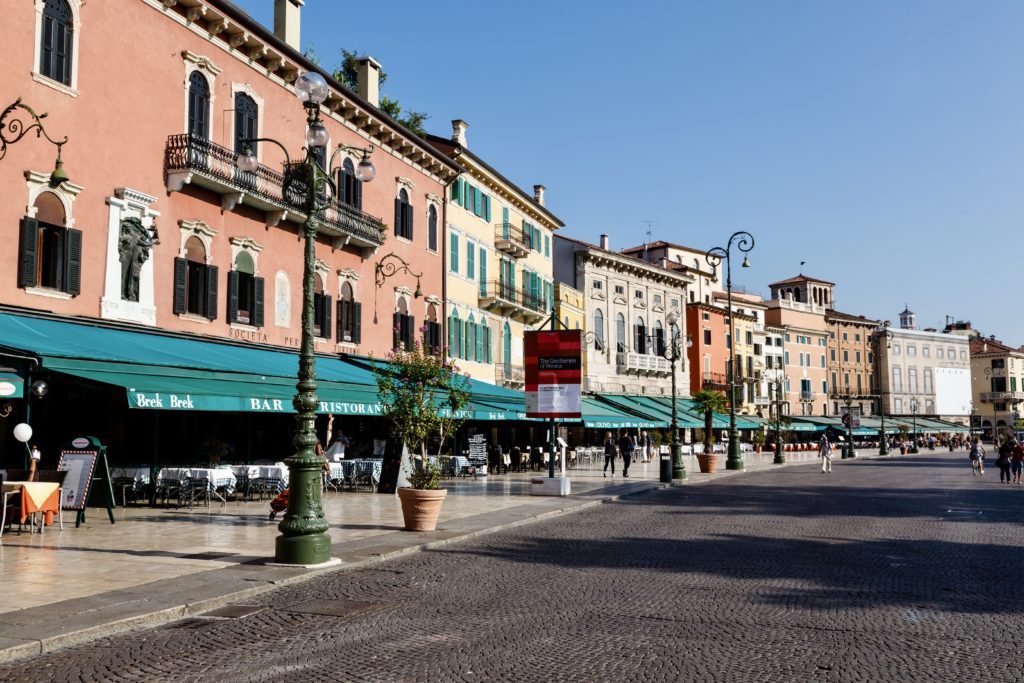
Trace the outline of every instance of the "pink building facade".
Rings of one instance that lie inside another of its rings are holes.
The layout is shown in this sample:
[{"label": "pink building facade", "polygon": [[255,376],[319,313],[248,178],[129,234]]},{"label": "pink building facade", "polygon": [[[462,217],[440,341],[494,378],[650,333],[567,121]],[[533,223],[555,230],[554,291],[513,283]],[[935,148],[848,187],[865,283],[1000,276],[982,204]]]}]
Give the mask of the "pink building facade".
[{"label": "pink building facade", "polygon": [[[297,50],[298,4],[285,0],[286,11],[276,35],[222,0],[14,0],[5,4],[0,33],[0,107],[19,98],[45,117],[46,132],[56,140],[69,136],[61,154],[70,181],[55,188],[49,182],[57,149],[33,132],[7,147],[0,163],[0,238],[6,246],[0,286],[0,308],[31,311],[287,349],[299,347],[303,259],[300,227],[305,217],[281,192],[284,152],[271,142],[254,145],[262,167],[254,173],[241,173],[234,164],[245,138],[268,137],[281,141],[294,161],[302,157],[307,119],[292,85],[299,74],[314,67]],[[321,113],[330,136],[326,158],[342,145],[368,149],[377,174],[373,182],[358,182],[353,172],[363,155],[355,150],[338,152],[338,197],[322,218],[316,250],[317,352],[380,355],[396,343],[427,335],[443,340],[444,198],[447,184],[457,176],[459,166],[376,109],[378,64],[369,58],[362,65],[358,94],[333,81]],[[393,273],[376,267],[383,261],[398,264],[400,259],[411,267]],[[19,109],[8,116],[7,138],[14,118],[32,123]]]}]

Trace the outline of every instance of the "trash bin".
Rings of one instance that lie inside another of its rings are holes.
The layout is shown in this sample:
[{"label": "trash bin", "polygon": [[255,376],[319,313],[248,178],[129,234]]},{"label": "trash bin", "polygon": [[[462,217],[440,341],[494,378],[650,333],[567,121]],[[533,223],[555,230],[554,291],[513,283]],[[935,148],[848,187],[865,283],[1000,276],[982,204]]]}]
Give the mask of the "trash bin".
[{"label": "trash bin", "polygon": [[673,467],[671,455],[660,455],[660,482],[665,483],[671,483],[672,479],[672,473]]}]

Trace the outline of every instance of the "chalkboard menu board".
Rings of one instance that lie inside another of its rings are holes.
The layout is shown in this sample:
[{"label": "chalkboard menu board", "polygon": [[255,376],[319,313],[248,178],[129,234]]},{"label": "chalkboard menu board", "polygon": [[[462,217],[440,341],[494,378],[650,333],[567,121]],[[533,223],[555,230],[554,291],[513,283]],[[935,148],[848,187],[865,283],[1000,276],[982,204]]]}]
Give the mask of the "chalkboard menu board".
[{"label": "chalkboard menu board", "polygon": [[488,445],[486,435],[481,433],[476,433],[468,439],[469,447],[469,460],[471,464],[476,470],[477,475],[487,474],[488,452]]},{"label": "chalkboard menu board", "polygon": [[69,510],[84,510],[98,454],[96,451],[74,451],[62,453],[57,469],[68,472],[63,487],[63,498],[61,502],[62,509]]}]

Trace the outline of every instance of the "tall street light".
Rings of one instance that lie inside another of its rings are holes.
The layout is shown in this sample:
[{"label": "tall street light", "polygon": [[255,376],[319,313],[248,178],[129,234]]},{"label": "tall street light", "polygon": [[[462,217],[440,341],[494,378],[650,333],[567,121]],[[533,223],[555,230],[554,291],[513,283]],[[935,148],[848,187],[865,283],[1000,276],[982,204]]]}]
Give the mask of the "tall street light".
[{"label": "tall street light", "polygon": [[[671,471],[667,474],[663,466],[660,473],[660,481],[667,483],[674,479],[682,480],[687,477],[681,451],[679,436],[677,413],[677,387],[676,364],[683,356],[684,343],[680,336],[678,325],[679,314],[673,309],[667,316],[667,320],[670,330],[670,341],[665,346],[662,355],[671,363],[671,395],[672,399],[670,432],[671,436],[670,448],[671,454]],[[686,348],[692,347],[692,340],[688,336],[684,344]]]},{"label": "tall street light", "polygon": [[916,454],[919,452],[917,444],[916,412],[917,414],[918,403],[916,398],[911,398],[911,404],[913,419],[913,428],[912,443],[909,452],[911,454]]},{"label": "tall street light", "polygon": [[856,458],[856,453],[854,448],[852,431],[853,425],[853,398],[850,386],[848,383],[845,387],[845,395],[842,397],[846,407],[846,414],[843,420],[847,429],[847,444],[841,455],[841,459]]},{"label": "tall street light", "polygon": [[991,393],[993,414],[992,423],[992,437],[994,446],[998,448],[999,444],[998,411],[998,404],[995,400],[995,394],[992,383],[992,367],[985,367],[984,372],[986,379],[986,383]]},{"label": "tall street light", "polygon": [[[724,259],[726,266],[726,280],[729,329],[728,333],[731,340],[728,380],[729,394],[729,443],[726,470],[744,470],[744,465],[736,432],[735,393],[735,352],[736,340],[732,299],[731,266],[731,250],[735,246],[739,252],[746,254],[754,248],[754,238],[748,231],[737,231],[731,235],[725,247],[714,247],[706,253],[706,262],[715,269]],[[745,255],[741,267],[750,267],[749,260]]]},{"label": "tall street light", "polygon": [[775,447],[775,452],[773,464],[785,464],[785,459],[781,432],[782,418],[782,393],[787,378],[783,371],[779,371],[774,378],[769,380],[769,386],[774,392],[775,408],[775,430],[776,434]]},{"label": "tall street light", "polygon": [[880,429],[880,442],[879,455],[889,455],[888,440],[887,434],[885,428],[885,413],[884,392],[882,391],[883,379],[881,371],[881,345],[883,338],[887,349],[891,348],[891,342],[894,338],[894,334],[889,328],[888,322],[884,322],[876,329],[876,340],[877,344],[876,353],[876,363],[880,371],[878,384],[879,390],[879,414],[881,422]]},{"label": "tall street light", "polygon": [[306,215],[302,228],[305,240],[301,321],[301,337],[297,389],[293,402],[296,413],[296,426],[293,444],[297,452],[285,461],[289,468],[289,497],[287,510],[278,528],[281,533],[275,542],[275,561],[282,564],[317,565],[331,561],[331,540],[325,533],[329,526],[322,508],[320,474],[325,459],[314,452],[318,439],[314,428],[318,405],[314,343],[315,243],[320,214],[335,200],[336,188],[332,179],[336,156],[343,151],[361,151],[363,156],[356,169],[356,178],[365,183],[374,179],[376,171],[369,159],[372,147],[364,149],[339,145],[323,168],[317,154],[329,143],[329,134],[320,117],[320,106],[329,94],[328,84],[321,74],[310,71],[301,75],[295,82],[296,93],[305,108],[307,121],[305,157],[293,164],[284,145],[270,138],[248,139],[236,163],[240,172],[251,173],[259,170],[259,163],[251,144],[262,141],[274,143],[285,153],[283,196]]}]

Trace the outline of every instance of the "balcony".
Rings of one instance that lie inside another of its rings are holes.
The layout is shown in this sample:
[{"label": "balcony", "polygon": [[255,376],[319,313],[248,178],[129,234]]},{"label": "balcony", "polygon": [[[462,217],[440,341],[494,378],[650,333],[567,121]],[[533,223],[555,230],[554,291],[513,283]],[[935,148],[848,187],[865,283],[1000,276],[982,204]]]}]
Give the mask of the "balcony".
[{"label": "balcony", "polygon": [[[268,228],[284,220],[300,223],[307,217],[296,207],[303,199],[301,191],[293,191],[289,197],[283,195],[284,174],[262,165],[254,172],[241,172],[236,167],[237,153],[205,139],[185,134],[169,136],[165,152],[164,168],[167,191],[179,191],[187,184],[193,184],[220,194],[222,209],[229,211],[240,203],[266,212]],[[318,230],[323,234],[338,238],[341,243],[373,250],[383,244],[385,227],[382,221],[354,207],[333,200],[320,216]]]},{"label": "balcony", "polygon": [[616,363],[618,372],[623,373],[651,374],[668,375],[671,371],[671,365],[668,360],[663,357],[654,355],[626,352],[616,354]]},{"label": "balcony", "polygon": [[479,299],[480,307],[494,312],[499,315],[508,316],[532,326],[546,317],[546,304],[543,298],[521,290],[501,281],[492,281],[480,284]]},{"label": "balcony", "polygon": [[703,386],[708,387],[724,387],[728,386],[728,377],[726,373],[722,372],[713,372],[705,371],[703,374]]},{"label": "balcony", "polygon": [[515,258],[522,258],[528,256],[531,250],[531,245],[529,240],[522,230],[507,222],[503,222],[495,225],[495,245],[497,249],[511,255]]},{"label": "balcony", "polygon": [[1024,392],[1016,391],[1004,391],[1000,392],[984,392],[980,394],[980,401],[985,403],[998,402],[1015,402],[1024,401]]},{"label": "balcony", "polygon": [[815,393],[811,391],[800,391],[800,401],[809,402],[815,400]]},{"label": "balcony", "polygon": [[522,389],[525,384],[525,372],[523,366],[503,363],[495,366],[495,375],[496,383],[500,386],[516,389]]},{"label": "balcony", "polygon": [[755,396],[752,402],[754,406],[769,406],[771,403],[771,399],[766,396]]}]

